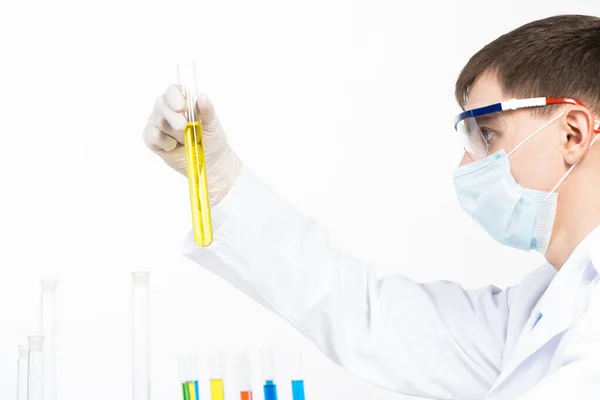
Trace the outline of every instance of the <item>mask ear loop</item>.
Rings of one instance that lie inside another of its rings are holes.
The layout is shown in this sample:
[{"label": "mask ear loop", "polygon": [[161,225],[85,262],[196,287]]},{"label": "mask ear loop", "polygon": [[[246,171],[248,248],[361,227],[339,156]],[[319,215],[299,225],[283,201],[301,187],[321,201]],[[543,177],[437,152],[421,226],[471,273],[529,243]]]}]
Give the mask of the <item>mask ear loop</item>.
[{"label": "mask ear loop", "polygon": [[525,143],[538,133],[553,123],[563,115],[566,113],[562,112],[555,117],[543,126],[530,135],[521,142],[511,151],[505,156],[504,160],[506,159]]},{"label": "mask ear loop", "polygon": [[[559,181],[557,184],[547,196],[548,197],[552,195],[558,188],[569,175],[581,159],[574,164],[573,164],[565,174]],[[589,148],[593,147],[592,146],[597,140],[600,136],[600,121],[594,121],[596,126],[597,124],[599,128],[595,129],[594,130],[595,136],[590,144]]]}]

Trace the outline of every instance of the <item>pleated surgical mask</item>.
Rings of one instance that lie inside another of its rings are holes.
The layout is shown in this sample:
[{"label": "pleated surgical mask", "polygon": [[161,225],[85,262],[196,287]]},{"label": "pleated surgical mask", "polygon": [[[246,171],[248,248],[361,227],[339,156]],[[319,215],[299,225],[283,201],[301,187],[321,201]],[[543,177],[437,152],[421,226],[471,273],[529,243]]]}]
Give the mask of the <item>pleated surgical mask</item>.
[{"label": "pleated surgical mask", "polygon": [[[535,250],[544,255],[548,248],[555,219],[558,196],[556,190],[577,164],[576,162],[565,174],[552,191],[548,192],[525,188],[519,185],[511,173],[509,158],[516,150],[535,135],[564,115],[564,111],[521,142],[508,154],[501,150],[485,158],[458,168],[454,172],[454,181],[457,194],[461,207],[468,214],[499,243],[522,250]],[[590,146],[598,139],[597,134]]]}]

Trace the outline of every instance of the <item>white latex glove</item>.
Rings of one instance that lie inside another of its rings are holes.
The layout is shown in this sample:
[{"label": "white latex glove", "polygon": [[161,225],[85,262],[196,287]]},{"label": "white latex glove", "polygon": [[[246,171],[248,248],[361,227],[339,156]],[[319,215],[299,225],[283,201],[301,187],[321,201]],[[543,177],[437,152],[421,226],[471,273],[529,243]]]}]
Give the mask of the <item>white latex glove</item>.
[{"label": "white latex glove", "polygon": [[[184,98],[178,86],[174,85],[156,99],[155,105],[143,133],[144,141],[148,147],[174,169],[187,177],[187,171],[183,132],[187,122],[183,114],[186,106]],[[205,94],[200,94],[197,103],[197,111],[202,123],[203,142],[210,204],[213,206],[219,203],[233,185],[242,169],[242,162],[229,146],[226,136],[217,116],[213,105]]]}]

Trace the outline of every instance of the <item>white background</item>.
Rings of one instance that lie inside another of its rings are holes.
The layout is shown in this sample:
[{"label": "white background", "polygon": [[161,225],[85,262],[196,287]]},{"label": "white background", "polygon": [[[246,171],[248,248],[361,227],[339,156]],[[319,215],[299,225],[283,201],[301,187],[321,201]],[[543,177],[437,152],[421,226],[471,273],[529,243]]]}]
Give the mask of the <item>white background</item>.
[{"label": "white background", "polygon": [[453,97],[453,83],[468,57],[492,39],[528,21],[560,13],[598,14],[600,6],[596,0],[482,2],[477,0],[410,2],[374,0],[234,1],[107,0],[103,1],[4,1],[0,9],[0,117],[0,400],[15,396],[17,346],[38,330],[39,278],[52,277],[59,279],[59,399],[131,399],[130,273],[134,270],[150,270],[152,287],[153,399],[180,399],[175,353],[182,350],[264,346],[270,344],[304,351],[307,399],[403,399],[352,377],[324,357],[284,323],[178,253],[189,226],[187,180],[174,173],[144,147],[141,133],[156,96],[175,80],[175,62],[187,55],[201,62],[202,86],[212,99],[233,147],[247,165],[292,203],[330,228],[336,242],[356,255],[390,266],[381,273],[404,273],[420,281],[449,278],[469,288],[492,283],[505,288],[544,260],[496,245],[460,211],[454,196],[451,173],[461,154],[450,121],[458,110]]}]

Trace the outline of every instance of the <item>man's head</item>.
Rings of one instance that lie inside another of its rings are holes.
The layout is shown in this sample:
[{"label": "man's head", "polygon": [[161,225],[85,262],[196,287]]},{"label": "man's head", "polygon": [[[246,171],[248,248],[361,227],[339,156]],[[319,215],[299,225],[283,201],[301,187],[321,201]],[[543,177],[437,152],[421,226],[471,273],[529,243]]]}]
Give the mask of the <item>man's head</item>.
[{"label": "man's head", "polygon": [[[456,83],[456,98],[462,108],[468,110],[516,98],[555,97],[569,97],[580,101],[586,106],[572,105],[556,105],[500,112],[501,117],[489,122],[492,126],[483,127],[492,130],[489,153],[502,149],[508,152],[558,114],[565,112],[560,118],[532,138],[510,157],[512,172],[519,184],[528,188],[550,191],[571,166],[585,155],[594,136],[594,119],[600,120],[600,18],[591,16],[565,15],[535,21],[520,27],[500,37],[486,46],[472,57],[462,71]],[[472,161],[466,154],[461,165]],[[594,157],[596,163],[600,169],[600,157]]]},{"label": "man's head", "polygon": [[[497,240],[506,245],[526,250],[533,249],[541,252],[558,269],[577,243],[600,223],[600,143],[590,148],[600,129],[600,86],[600,17],[568,15],[549,18],[529,23],[502,36],[486,46],[471,58],[460,74],[456,84],[456,99],[464,111],[456,120],[458,130],[466,134],[467,148],[460,167],[455,173],[455,182],[462,207]],[[553,192],[559,182],[559,201]]]}]

